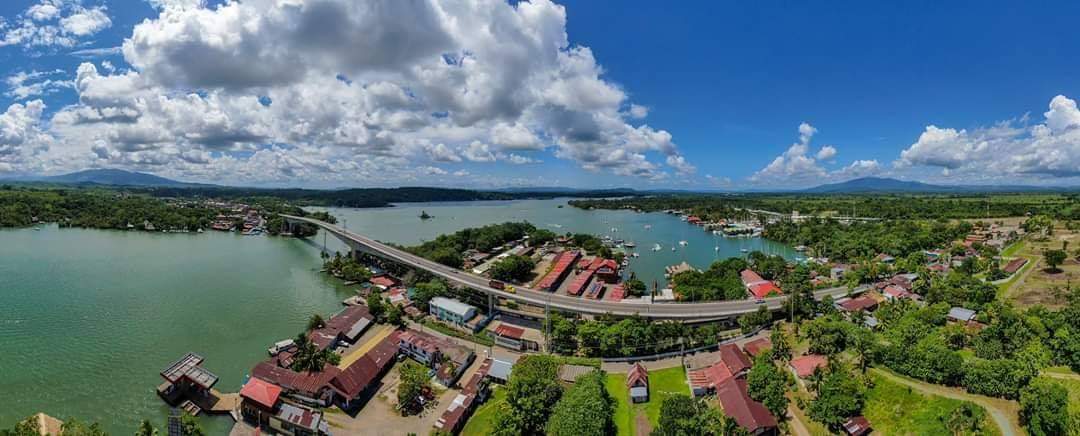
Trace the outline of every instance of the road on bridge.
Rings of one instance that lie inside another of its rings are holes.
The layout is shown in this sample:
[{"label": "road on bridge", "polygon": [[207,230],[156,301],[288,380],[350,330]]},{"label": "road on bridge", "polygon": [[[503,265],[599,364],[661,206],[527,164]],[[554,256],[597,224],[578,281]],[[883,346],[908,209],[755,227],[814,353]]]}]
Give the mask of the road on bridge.
[{"label": "road on bridge", "polygon": [[[450,282],[521,303],[575,313],[596,315],[609,314],[621,316],[639,315],[650,319],[667,319],[691,322],[728,319],[756,311],[758,306],[763,305],[773,311],[779,310],[787,297],[768,298],[761,302],[748,300],[684,303],[650,303],[631,300],[615,301],[592,300],[536,290],[521,286],[514,286],[516,292],[512,293],[489,286],[489,279],[438,263],[377,241],[335,225],[317,219],[281,214],[288,220],[316,225],[341,240],[354,249],[360,246],[373,253],[413,268],[425,270]],[[820,299],[829,296],[836,298],[847,296],[849,291],[845,286],[815,291],[815,298]],[[862,293],[866,286],[850,291],[854,293]]]}]

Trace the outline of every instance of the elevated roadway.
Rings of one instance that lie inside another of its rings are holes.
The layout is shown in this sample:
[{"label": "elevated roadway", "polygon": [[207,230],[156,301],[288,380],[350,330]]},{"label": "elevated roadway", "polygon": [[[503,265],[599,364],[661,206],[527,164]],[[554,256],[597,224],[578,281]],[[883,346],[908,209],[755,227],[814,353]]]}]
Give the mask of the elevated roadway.
[{"label": "elevated roadway", "polygon": [[[490,279],[435,262],[350,231],[339,226],[311,218],[281,214],[283,218],[292,223],[305,223],[317,226],[342,241],[352,249],[371,254],[414,268],[427,271],[452,283],[523,304],[550,308],[554,310],[593,315],[611,314],[618,316],[639,316],[660,320],[675,320],[689,322],[699,322],[734,318],[755,311],[762,305],[773,311],[780,310],[785,297],[766,298],[763,302],[747,300],[683,303],[650,303],[633,300],[615,301],[594,300],[557,294],[514,285],[515,293],[490,287]],[[815,291],[815,298],[820,300],[826,296],[837,298],[849,295],[846,286]],[[852,291],[858,293],[865,291],[864,287]]]}]

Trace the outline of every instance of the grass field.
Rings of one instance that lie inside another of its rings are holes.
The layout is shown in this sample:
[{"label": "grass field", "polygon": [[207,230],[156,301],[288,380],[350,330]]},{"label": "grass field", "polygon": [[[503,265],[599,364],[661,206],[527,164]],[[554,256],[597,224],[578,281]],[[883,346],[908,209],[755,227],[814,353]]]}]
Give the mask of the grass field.
[{"label": "grass field", "polygon": [[493,427],[497,412],[501,404],[505,404],[506,400],[506,390],[496,385],[493,389],[492,396],[475,410],[472,416],[467,422],[461,433],[464,436],[483,436],[493,433]]},{"label": "grass field", "polygon": [[[951,413],[966,402],[933,395],[924,395],[871,372],[874,387],[868,391],[866,403],[863,412],[875,430],[881,434],[898,435],[951,434],[945,423]],[[985,434],[995,435],[1000,433],[988,416],[984,421],[983,428],[988,430]]]},{"label": "grass field", "polygon": [[653,429],[657,426],[659,421],[661,406],[665,398],[679,394],[690,395],[684,368],[679,366],[649,372],[649,401],[641,404],[631,404],[629,397],[629,392],[625,385],[626,373],[608,373],[604,383],[608,391],[616,401],[615,422],[620,436],[631,436],[636,434],[635,420],[638,413],[644,413]]},{"label": "grass field", "polygon": [[613,417],[617,430],[617,435],[622,436],[632,436],[635,434],[634,429],[634,416],[632,407],[629,398],[629,391],[625,383],[626,374],[622,373],[616,374],[607,374],[605,378],[605,386],[607,391],[615,400],[615,412]]},{"label": "grass field", "polygon": [[1043,240],[1026,239],[1009,247],[1002,253],[1003,257],[1023,257],[1028,259],[1029,263],[1009,281],[999,286],[999,295],[1014,302],[1021,307],[1026,307],[1041,304],[1051,307],[1060,306],[1064,302],[1062,297],[1051,291],[1055,287],[1063,288],[1069,283],[1080,279],[1080,262],[1071,256],[1059,267],[1061,271],[1053,273],[1046,271],[1046,265],[1042,260],[1044,249],[1062,249],[1063,242],[1067,242],[1069,251],[1080,247],[1080,233],[1073,232],[1064,227],[1060,221],[1055,221],[1054,234]]}]

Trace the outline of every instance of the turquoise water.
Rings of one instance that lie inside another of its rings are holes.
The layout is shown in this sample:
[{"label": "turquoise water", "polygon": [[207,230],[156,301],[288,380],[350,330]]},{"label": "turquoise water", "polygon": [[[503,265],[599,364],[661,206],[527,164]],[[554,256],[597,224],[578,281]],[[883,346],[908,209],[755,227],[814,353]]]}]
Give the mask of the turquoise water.
[{"label": "turquoise water", "polygon": [[[635,242],[640,256],[630,260],[630,270],[647,283],[656,280],[661,286],[665,284],[664,267],[685,261],[697,268],[707,268],[714,260],[745,255],[742,250],[753,251],[757,250],[794,259],[798,253],[786,245],[760,238],[723,238],[680,220],[678,216],[659,213],[640,213],[624,210],[583,210],[566,205],[567,199],[535,200],[446,203],[402,204],[393,207],[370,209],[354,209],[332,208],[325,209],[337,217],[339,225],[347,226],[349,230],[369,236],[381,241],[412,245],[469,227],[512,221],[527,221],[538,227],[549,229],[557,233],[585,233],[604,235]],[[327,244],[331,250],[344,250],[343,246],[329,239]],[[433,219],[421,220],[417,217],[425,210]],[[654,244],[661,244],[661,251],[652,251]],[[686,246],[679,245],[679,241],[688,241]],[[323,239],[315,239],[320,245]]]},{"label": "turquoise water", "polygon": [[[62,419],[69,416],[101,422],[111,434],[131,434],[140,419],[150,419],[163,430],[167,409],[153,390],[163,381],[157,372],[185,353],[192,350],[206,357],[204,366],[219,376],[218,390],[236,392],[252,366],[266,356],[266,348],[275,341],[296,335],[312,313],[333,314],[348,293],[314,270],[319,266],[318,249],[300,240],[241,236],[223,233],[169,234],[48,228],[38,231],[30,229],[0,231],[0,427],[9,427],[21,418],[41,411]],[[225,434],[231,426],[231,418],[204,418],[203,422],[210,434]]]},{"label": "turquoise water", "polygon": [[[227,233],[173,234],[46,228],[36,232],[32,229],[0,230],[0,427],[10,427],[21,418],[39,412],[100,422],[113,435],[131,434],[140,419],[152,419],[162,431],[167,409],[153,390],[162,381],[158,371],[190,350],[206,357],[205,367],[220,376],[219,391],[237,391],[251,367],[266,356],[266,348],[275,341],[296,335],[312,313],[332,314],[352,292],[319,272],[321,235],[308,242],[289,238],[247,237]],[[558,208],[565,200],[417,204],[375,209],[330,209],[350,229],[389,242],[413,244],[470,226],[524,220],[553,231],[604,234],[636,242],[642,255],[630,265],[642,279],[663,281],[663,267],[684,260],[701,269],[717,258],[741,255],[742,248],[792,256],[796,253],[782,245],[759,239],[723,239],[665,214],[642,214],[626,211],[584,211],[569,207]],[[226,434],[232,423],[228,417],[202,419],[210,434]],[[436,218],[423,222],[417,217],[423,209]],[[679,240],[687,240],[688,246],[669,251]],[[654,242],[664,246],[660,252],[649,251]],[[332,238],[327,240],[332,249],[341,247]]]}]

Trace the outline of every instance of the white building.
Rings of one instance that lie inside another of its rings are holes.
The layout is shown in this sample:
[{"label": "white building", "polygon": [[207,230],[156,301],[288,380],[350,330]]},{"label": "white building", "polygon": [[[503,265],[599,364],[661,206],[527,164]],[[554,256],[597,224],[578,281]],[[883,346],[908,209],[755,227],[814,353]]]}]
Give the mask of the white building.
[{"label": "white building", "polygon": [[466,323],[476,316],[477,310],[475,307],[459,301],[455,299],[451,299],[443,297],[433,297],[429,303],[429,312],[438,319],[450,323],[463,327],[467,327]]}]

